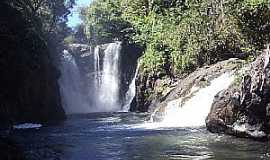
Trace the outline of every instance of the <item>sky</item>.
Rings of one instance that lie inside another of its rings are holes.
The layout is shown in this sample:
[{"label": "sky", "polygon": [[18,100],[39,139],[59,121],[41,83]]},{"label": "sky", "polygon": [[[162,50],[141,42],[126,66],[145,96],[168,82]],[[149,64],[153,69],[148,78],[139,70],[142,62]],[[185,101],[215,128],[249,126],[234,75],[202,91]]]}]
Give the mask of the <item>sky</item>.
[{"label": "sky", "polygon": [[86,6],[90,4],[92,0],[76,0],[76,4],[72,10],[70,11],[73,12],[69,15],[68,22],[68,26],[73,27],[74,27],[82,22],[80,18],[79,17],[79,8],[83,6]]}]

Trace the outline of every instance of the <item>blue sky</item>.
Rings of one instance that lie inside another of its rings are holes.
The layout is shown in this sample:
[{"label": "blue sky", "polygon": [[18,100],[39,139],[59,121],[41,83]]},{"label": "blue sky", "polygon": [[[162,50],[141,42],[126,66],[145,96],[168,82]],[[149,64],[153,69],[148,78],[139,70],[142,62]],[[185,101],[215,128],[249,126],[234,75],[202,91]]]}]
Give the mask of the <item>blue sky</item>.
[{"label": "blue sky", "polygon": [[80,18],[79,17],[79,8],[83,6],[86,6],[90,4],[92,0],[76,0],[76,6],[74,6],[74,7],[71,12],[72,12],[69,16],[68,20],[69,20],[67,24],[69,25],[67,26],[74,27],[82,22]]}]

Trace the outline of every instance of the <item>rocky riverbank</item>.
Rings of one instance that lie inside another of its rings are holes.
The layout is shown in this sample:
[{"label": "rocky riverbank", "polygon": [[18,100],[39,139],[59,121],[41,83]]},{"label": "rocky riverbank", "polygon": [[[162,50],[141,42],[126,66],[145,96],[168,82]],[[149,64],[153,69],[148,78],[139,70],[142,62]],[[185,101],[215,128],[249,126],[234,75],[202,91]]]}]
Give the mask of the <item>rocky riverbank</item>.
[{"label": "rocky riverbank", "polygon": [[206,120],[206,124],[209,131],[217,133],[224,133],[234,135],[240,137],[247,137],[262,140],[269,139],[270,129],[270,115],[269,111],[270,105],[270,66],[269,61],[270,53],[269,49],[263,52],[248,68],[244,74],[242,80],[240,84],[235,83],[230,87],[226,90],[221,92],[216,96],[210,112]]}]

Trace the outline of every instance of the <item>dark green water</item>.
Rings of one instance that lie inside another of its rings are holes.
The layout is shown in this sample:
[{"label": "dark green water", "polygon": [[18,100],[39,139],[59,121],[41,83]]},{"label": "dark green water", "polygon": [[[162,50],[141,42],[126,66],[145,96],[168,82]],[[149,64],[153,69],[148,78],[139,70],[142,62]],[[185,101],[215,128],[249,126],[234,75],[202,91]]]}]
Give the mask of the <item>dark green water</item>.
[{"label": "dark green water", "polygon": [[212,159],[222,160],[227,159],[270,159],[270,147],[269,143],[252,141],[253,140],[234,138],[229,136],[212,134],[206,131],[205,127],[197,128],[164,128],[148,129],[140,125],[146,120],[146,115],[142,114],[128,113],[94,113],[94,114],[71,116],[64,123],[45,126],[39,129],[17,130],[12,133],[13,138],[23,150],[28,160],[159,160]]}]

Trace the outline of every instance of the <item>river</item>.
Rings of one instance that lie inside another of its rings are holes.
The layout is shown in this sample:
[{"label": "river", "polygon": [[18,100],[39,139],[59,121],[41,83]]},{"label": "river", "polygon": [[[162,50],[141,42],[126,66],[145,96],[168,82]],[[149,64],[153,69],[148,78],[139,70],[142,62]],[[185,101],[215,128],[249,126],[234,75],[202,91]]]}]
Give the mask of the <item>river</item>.
[{"label": "river", "polygon": [[11,136],[22,149],[26,155],[26,158],[30,160],[152,160],[199,159],[248,159],[252,160],[259,159],[270,159],[270,145],[266,142],[259,142],[248,139],[235,138],[230,136],[213,134],[207,131],[205,127],[187,128],[155,128],[149,129],[145,123],[149,116],[141,113],[92,113],[90,114],[69,116],[67,120],[61,123],[53,124],[48,124],[38,129],[19,129],[12,132]]}]

